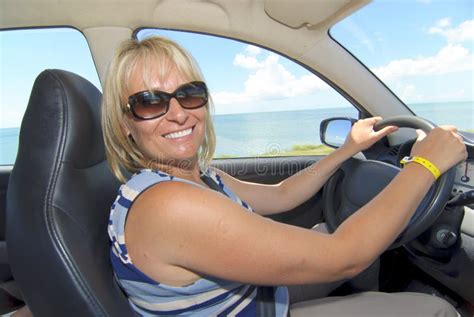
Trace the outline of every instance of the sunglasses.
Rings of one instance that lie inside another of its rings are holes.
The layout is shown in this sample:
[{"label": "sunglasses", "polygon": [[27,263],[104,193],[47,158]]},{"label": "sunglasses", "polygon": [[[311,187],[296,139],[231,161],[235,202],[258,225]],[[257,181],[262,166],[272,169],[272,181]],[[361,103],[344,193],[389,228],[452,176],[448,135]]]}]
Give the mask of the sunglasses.
[{"label": "sunglasses", "polygon": [[169,93],[158,90],[142,91],[134,94],[129,97],[127,107],[134,117],[141,120],[148,120],[157,118],[166,114],[169,110],[171,98],[175,98],[183,109],[196,109],[205,105],[208,101],[208,91],[205,83],[200,81],[193,81],[179,86],[173,93]]}]

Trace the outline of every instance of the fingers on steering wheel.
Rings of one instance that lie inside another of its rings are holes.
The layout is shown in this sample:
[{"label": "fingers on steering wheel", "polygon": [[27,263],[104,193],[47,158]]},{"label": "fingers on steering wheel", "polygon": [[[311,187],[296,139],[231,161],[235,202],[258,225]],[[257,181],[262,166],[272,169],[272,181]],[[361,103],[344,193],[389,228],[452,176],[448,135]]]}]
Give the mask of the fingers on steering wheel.
[{"label": "fingers on steering wheel", "polygon": [[439,128],[443,128],[442,129],[451,131],[457,133],[457,131],[458,131],[456,126],[452,125],[440,125]]},{"label": "fingers on steering wheel", "polygon": [[393,126],[388,126],[381,129],[377,131],[374,131],[375,134],[380,138],[381,138],[389,134],[398,130],[398,128],[399,127],[391,125]]}]

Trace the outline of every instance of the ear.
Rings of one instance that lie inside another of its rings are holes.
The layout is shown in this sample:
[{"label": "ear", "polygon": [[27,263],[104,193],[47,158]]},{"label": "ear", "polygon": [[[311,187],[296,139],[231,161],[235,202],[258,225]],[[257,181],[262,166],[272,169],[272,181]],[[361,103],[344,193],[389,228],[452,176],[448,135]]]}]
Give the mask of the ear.
[{"label": "ear", "polygon": [[135,143],[134,139],[132,135],[131,130],[129,127],[127,122],[125,121],[123,121],[121,125],[122,132],[126,135],[128,140],[133,143]]},{"label": "ear", "polygon": [[129,128],[127,120],[123,120],[121,124],[121,129],[124,134],[130,137],[131,135],[130,128]]}]

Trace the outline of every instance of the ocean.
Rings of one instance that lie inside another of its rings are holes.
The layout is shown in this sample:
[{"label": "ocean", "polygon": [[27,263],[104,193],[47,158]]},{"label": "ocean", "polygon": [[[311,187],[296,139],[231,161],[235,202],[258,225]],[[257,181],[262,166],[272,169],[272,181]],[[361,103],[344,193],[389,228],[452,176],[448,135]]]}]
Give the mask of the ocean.
[{"label": "ocean", "polygon": [[[273,112],[217,115],[213,117],[217,139],[216,157],[240,157],[251,156],[264,153],[277,153],[281,151],[290,150],[294,145],[313,144],[320,144],[319,133],[319,125],[322,120],[329,117],[346,116],[356,117],[356,111],[352,108],[321,108],[319,109]],[[434,103],[416,104],[409,106],[417,115],[424,117],[438,124],[454,124],[461,130],[474,130],[474,102],[450,102],[448,103]],[[6,165],[13,164],[15,159],[18,145],[19,128],[0,129],[0,165]]]}]

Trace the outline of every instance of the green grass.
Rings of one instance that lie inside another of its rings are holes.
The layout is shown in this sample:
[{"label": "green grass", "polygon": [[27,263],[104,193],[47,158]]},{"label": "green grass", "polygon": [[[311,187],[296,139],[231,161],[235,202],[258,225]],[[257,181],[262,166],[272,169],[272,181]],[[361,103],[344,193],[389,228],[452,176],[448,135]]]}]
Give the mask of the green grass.
[{"label": "green grass", "polygon": [[[335,150],[324,145],[300,144],[302,145],[294,145],[291,149],[279,151],[266,152],[261,154],[255,155],[255,157],[264,157],[287,156],[291,156],[314,155],[326,155]],[[220,155],[215,158],[231,158],[236,157],[231,155]]]},{"label": "green grass", "polygon": [[302,145],[295,145],[289,150],[284,150],[279,152],[273,153],[265,153],[259,156],[267,157],[272,156],[289,156],[312,155],[326,155],[335,150],[325,145],[318,145],[304,144]]},{"label": "green grass", "polygon": [[231,158],[235,158],[235,156],[229,155],[217,155],[219,156],[215,156],[214,158],[221,159]]}]

